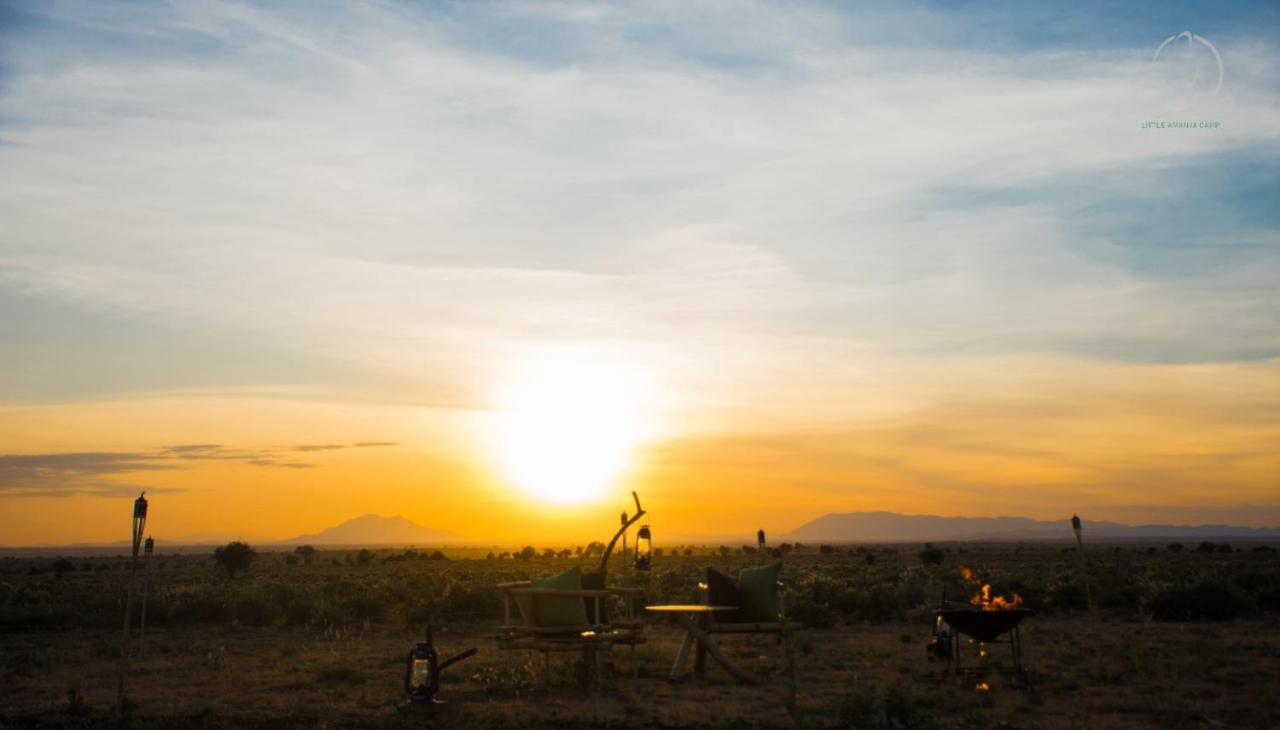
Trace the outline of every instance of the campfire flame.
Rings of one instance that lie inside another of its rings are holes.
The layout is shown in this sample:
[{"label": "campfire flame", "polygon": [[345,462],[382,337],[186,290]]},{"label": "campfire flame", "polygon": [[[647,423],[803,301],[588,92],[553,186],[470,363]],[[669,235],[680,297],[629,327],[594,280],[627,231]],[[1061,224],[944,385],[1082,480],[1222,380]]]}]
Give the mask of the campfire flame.
[{"label": "campfire flame", "polygon": [[989,692],[990,688],[989,684],[985,682],[982,682],[976,685],[975,689],[980,692]]},{"label": "campfire flame", "polygon": [[1017,593],[1011,592],[1009,599],[1002,595],[991,596],[991,587],[989,583],[985,583],[975,578],[972,570],[966,567],[961,567],[961,575],[967,581],[979,589],[970,599],[970,604],[984,611],[1011,610],[1020,608],[1023,600]]}]

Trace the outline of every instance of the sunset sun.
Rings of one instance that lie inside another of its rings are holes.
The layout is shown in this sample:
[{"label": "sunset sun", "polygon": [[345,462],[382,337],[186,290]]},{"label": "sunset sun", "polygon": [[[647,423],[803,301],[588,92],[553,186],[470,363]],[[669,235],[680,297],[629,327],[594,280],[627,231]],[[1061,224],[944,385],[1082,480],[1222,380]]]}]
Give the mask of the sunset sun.
[{"label": "sunset sun", "polygon": [[507,480],[541,502],[578,503],[594,499],[619,478],[629,464],[631,454],[644,433],[643,396],[640,380],[615,364],[587,355],[574,353],[543,357],[524,366],[500,397],[500,417],[496,433],[496,452]]}]

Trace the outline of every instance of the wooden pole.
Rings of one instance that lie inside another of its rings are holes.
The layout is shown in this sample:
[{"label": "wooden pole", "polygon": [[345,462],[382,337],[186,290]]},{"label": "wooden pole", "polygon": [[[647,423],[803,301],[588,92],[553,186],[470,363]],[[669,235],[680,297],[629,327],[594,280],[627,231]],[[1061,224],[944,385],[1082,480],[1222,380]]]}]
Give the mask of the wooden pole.
[{"label": "wooden pole", "polygon": [[148,537],[144,544],[143,573],[143,578],[142,599],[140,617],[140,641],[145,641],[146,613],[148,597],[150,564],[151,557],[154,547],[154,538]]},{"label": "wooden pole", "polygon": [[1086,592],[1087,609],[1092,611],[1093,607],[1093,602],[1086,555],[1083,547],[1082,528],[1082,521],[1077,515],[1073,515],[1072,524],[1077,541],[1080,560],[1082,577],[1084,581]]},{"label": "wooden pole", "polygon": [[125,697],[124,683],[128,668],[129,651],[128,646],[130,635],[134,587],[137,571],[140,545],[147,515],[147,502],[144,491],[134,502],[131,535],[131,554],[130,573],[127,586],[126,607],[122,638],[115,714],[119,717],[124,713]]}]

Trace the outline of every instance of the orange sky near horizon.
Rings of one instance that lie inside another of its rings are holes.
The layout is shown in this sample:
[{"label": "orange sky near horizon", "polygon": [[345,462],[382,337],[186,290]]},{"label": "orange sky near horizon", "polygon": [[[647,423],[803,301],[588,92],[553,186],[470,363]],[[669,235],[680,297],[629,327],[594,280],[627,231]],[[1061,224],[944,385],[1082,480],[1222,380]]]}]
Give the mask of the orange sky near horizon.
[{"label": "orange sky near horizon", "polygon": [[[500,468],[487,435],[499,413],[487,408],[436,409],[278,393],[164,393],[126,399],[0,407],[0,437],[14,453],[120,453],[137,455],[141,470],[113,464],[103,474],[66,472],[64,480],[85,480],[85,494],[9,497],[0,516],[0,544],[15,545],[119,540],[133,494],[93,496],[105,484],[148,486],[153,506],[149,531],[160,540],[211,535],[277,540],[319,530],[363,513],[399,514],[425,526],[449,529],[468,541],[584,543],[610,530],[633,488],[641,494],[658,544],[678,536],[751,535],[758,526],[779,534],[830,511],[885,510],[918,514],[1027,516],[1052,520],[1077,511],[1091,519],[1125,522],[1224,522],[1274,527],[1274,512],[1239,506],[1274,502],[1280,433],[1272,417],[1280,403],[1274,387],[1278,366],[1103,366],[1027,360],[1003,361],[1001,370],[959,367],[947,391],[966,396],[893,408],[867,403],[868,418],[855,417],[868,392],[832,392],[826,405],[849,416],[820,418],[806,411],[804,397],[788,388],[703,415],[698,428],[681,430],[670,423],[698,423],[673,411],[662,431],[633,449],[627,468],[595,497],[573,504],[550,504],[520,488]],[[219,449],[196,458],[175,458],[166,447],[219,443]],[[922,390],[900,382],[891,390],[907,405],[924,397]],[[353,447],[359,441],[386,445]]]}]

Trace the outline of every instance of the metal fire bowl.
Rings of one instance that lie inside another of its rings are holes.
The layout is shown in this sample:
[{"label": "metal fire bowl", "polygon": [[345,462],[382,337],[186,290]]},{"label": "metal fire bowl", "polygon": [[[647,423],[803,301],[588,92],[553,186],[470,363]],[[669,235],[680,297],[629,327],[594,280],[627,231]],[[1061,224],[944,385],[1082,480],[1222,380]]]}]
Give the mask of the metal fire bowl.
[{"label": "metal fire bowl", "polygon": [[943,609],[935,612],[954,629],[980,642],[993,642],[1000,636],[1013,630],[1025,618],[1035,613],[1028,609],[993,610],[989,611],[966,609]]}]

